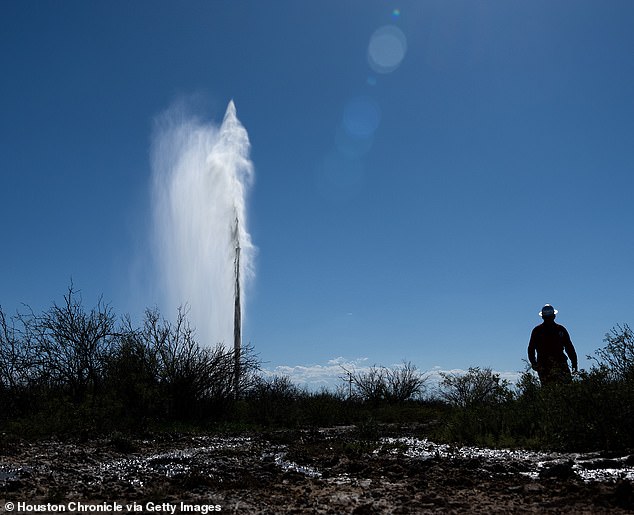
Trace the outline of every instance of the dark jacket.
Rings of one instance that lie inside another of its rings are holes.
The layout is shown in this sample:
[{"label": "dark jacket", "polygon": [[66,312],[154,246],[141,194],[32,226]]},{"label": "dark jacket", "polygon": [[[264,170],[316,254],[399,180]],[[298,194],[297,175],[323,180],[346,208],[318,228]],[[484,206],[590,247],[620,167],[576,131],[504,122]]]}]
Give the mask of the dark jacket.
[{"label": "dark jacket", "polygon": [[543,323],[535,327],[532,331],[528,348],[528,356],[532,366],[550,366],[556,364],[567,363],[565,352],[570,359],[573,370],[577,368],[577,355],[568,332],[564,326],[558,324],[553,321],[544,321]]}]

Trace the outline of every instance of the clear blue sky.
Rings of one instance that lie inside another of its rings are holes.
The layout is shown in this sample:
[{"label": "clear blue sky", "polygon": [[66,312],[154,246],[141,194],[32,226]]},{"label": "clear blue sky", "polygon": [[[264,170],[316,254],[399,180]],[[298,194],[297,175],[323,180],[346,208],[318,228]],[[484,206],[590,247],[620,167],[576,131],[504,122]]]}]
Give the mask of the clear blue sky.
[{"label": "clear blue sky", "polygon": [[424,370],[490,366],[499,371],[522,370],[529,333],[544,302],[555,304],[582,358],[602,346],[603,335],[618,323],[634,323],[634,203],[634,3],[629,0],[593,1],[387,1],[26,1],[0,1],[0,213],[2,224],[0,263],[0,304],[10,314],[24,302],[39,310],[62,298],[71,278],[90,307],[100,293],[118,312],[140,317],[144,308],[158,303],[136,288],[135,275],[149,229],[150,143],[154,118],[175,102],[186,102],[202,117],[219,122],[231,98],[250,137],[256,179],[249,200],[250,228],[258,253],[255,284],[249,300],[244,332],[268,367],[323,366],[337,357],[386,365],[408,359]]}]

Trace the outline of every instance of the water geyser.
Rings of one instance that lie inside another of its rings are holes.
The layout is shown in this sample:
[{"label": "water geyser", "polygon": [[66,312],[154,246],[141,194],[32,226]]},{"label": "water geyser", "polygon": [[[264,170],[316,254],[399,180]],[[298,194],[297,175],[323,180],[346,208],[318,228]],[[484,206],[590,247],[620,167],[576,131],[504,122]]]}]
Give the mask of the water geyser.
[{"label": "water geyser", "polygon": [[253,275],[254,247],[247,229],[246,197],[253,180],[253,166],[249,158],[250,145],[247,132],[237,118],[235,104],[231,101],[220,126],[202,122],[175,109],[168,112],[159,120],[153,141],[152,156],[153,180],[153,214],[157,283],[162,299],[162,305],[173,313],[179,307],[186,307],[190,323],[194,326],[199,344],[212,347],[219,343],[229,347],[234,345],[236,319],[240,324],[244,306],[244,291]]}]

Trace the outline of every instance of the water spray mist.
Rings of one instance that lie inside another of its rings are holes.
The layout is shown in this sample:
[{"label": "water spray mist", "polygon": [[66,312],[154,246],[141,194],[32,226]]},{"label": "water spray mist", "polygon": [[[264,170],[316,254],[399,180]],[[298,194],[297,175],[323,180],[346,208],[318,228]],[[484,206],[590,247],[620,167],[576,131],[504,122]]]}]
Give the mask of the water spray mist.
[{"label": "water spray mist", "polygon": [[247,228],[246,198],[253,179],[253,167],[249,157],[250,146],[247,132],[237,118],[234,102],[230,102],[222,123],[219,127],[185,116],[180,112],[171,111],[159,120],[152,151],[154,225],[157,265],[157,286],[161,289],[164,306],[172,312],[180,306],[187,306],[190,320],[202,345],[211,346],[218,344],[234,345],[238,364],[245,296],[244,291],[253,276],[254,249]]}]

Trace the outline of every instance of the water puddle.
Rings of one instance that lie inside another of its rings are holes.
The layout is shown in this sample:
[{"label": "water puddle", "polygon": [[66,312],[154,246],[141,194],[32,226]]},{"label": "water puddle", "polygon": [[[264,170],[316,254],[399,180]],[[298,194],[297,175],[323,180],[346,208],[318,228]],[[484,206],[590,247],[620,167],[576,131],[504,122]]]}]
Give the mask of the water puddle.
[{"label": "water puddle", "polygon": [[18,480],[20,477],[21,468],[16,468],[0,467],[0,481],[9,481]]},{"label": "water puddle", "polygon": [[96,482],[102,482],[107,477],[114,477],[135,486],[144,486],[144,478],[159,477],[174,478],[185,477],[194,470],[198,473],[222,482],[223,478],[221,472],[222,466],[228,459],[224,455],[228,451],[248,451],[252,445],[252,439],[247,437],[223,438],[211,438],[201,437],[192,439],[192,446],[177,450],[158,453],[145,456],[134,456],[101,464],[97,474]]},{"label": "water puddle", "polygon": [[437,458],[444,459],[481,460],[490,471],[501,473],[519,473],[536,479],[553,467],[560,466],[567,466],[582,479],[586,481],[603,481],[621,479],[634,480],[634,456],[625,456],[607,459],[596,453],[558,453],[505,449],[491,449],[468,446],[460,447],[444,444],[436,444],[428,440],[407,437],[381,439],[381,446],[375,450],[373,454],[386,453],[400,454],[409,458],[425,460]]},{"label": "water puddle", "polygon": [[[156,480],[169,479],[220,484],[237,484],[267,476],[267,470],[295,473],[310,479],[321,479],[340,484],[359,483],[370,479],[344,470],[321,470],[313,464],[304,464],[289,457],[289,446],[277,444],[258,437],[206,437],[202,436],[178,441],[176,450],[168,444],[145,443],[147,451],[124,456],[112,454],[91,457],[91,453],[76,446],[59,448],[52,446],[39,450],[21,463],[0,463],[0,486],[18,485],[25,480],[36,481],[36,477],[57,477],[56,481],[72,483],[80,481],[89,486],[99,487],[108,484],[123,483],[132,487],[144,487]],[[429,440],[410,437],[381,438],[373,445],[370,459],[388,455],[414,460],[454,460],[458,466],[465,466],[489,476],[521,475],[535,479],[554,477],[574,477],[589,481],[613,481],[619,479],[634,480],[634,456],[607,456],[599,453],[559,453],[437,444]],[[319,460],[318,447],[312,447],[318,453],[314,456]],[[323,442],[328,445],[329,436]],[[70,457],[67,463],[63,455]]]},{"label": "water puddle", "polygon": [[261,456],[263,460],[270,460],[272,459],[276,466],[285,472],[295,472],[310,478],[320,478],[323,474],[315,468],[307,465],[300,465],[292,461],[286,460],[286,452],[278,452],[274,453],[265,453]]}]

